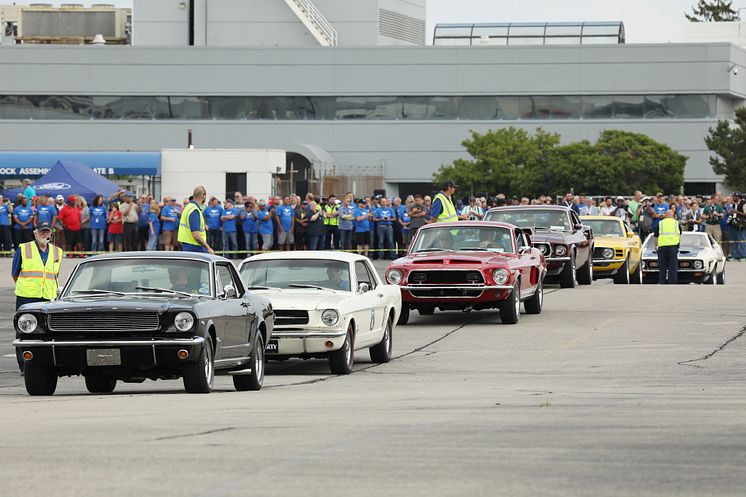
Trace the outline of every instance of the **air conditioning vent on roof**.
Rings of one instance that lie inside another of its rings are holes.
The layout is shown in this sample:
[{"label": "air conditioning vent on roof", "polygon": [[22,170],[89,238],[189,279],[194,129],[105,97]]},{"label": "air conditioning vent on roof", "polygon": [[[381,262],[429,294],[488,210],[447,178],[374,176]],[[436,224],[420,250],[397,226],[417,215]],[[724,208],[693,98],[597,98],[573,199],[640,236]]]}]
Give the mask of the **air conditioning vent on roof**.
[{"label": "air conditioning vent on roof", "polygon": [[379,34],[385,36],[419,45],[425,45],[425,23],[423,20],[404,15],[397,12],[384,9],[379,9]]}]

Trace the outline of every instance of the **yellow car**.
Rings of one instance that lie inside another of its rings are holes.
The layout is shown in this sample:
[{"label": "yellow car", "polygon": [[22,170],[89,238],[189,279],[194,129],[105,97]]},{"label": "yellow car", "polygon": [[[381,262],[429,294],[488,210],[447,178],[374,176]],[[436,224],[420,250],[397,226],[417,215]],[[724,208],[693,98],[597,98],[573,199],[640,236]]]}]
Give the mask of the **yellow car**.
[{"label": "yellow car", "polygon": [[595,244],[593,255],[593,265],[594,279],[605,278],[613,278],[615,284],[642,284],[641,262],[642,246],[641,240],[621,218],[610,216],[580,216],[582,224],[592,227]]}]

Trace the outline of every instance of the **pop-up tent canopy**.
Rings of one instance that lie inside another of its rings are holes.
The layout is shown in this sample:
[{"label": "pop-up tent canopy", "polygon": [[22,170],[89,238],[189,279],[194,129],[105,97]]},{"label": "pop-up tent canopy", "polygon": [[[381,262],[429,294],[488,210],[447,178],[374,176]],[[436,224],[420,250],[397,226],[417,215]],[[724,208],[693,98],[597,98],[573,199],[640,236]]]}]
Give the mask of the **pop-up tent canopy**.
[{"label": "pop-up tent canopy", "polygon": [[[80,163],[58,161],[52,168],[33,185],[38,195],[46,195],[54,197],[61,195],[66,199],[71,194],[83,196],[89,204],[94,197],[100,194],[106,198],[114,194],[120,189],[118,185],[95,172],[85,165]],[[12,199],[18,194],[23,192],[23,187],[6,191],[5,195]]]}]

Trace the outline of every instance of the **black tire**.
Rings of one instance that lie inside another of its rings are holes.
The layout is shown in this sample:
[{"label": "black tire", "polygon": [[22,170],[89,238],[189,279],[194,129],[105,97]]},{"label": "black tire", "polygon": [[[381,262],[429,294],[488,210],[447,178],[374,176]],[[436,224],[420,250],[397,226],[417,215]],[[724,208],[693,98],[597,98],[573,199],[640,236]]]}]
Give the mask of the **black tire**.
[{"label": "black tire", "polygon": [[95,394],[108,393],[112,393],[116,387],[117,381],[116,379],[96,373],[97,374],[90,374],[85,376],[85,384],[88,391]]},{"label": "black tire", "polygon": [[725,267],[723,267],[723,269],[717,276],[717,284],[722,285],[726,284],[725,283]]},{"label": "black tire", "polygon": [[613,280],[614,284],[630,284],[631,280],[629,272],[629,259],[627,259],[614,277]]},{"label": "black tire", "polygon": [[591,249],[589,253],[588,259],[585,265],[580,268],[577,272],[576,278],[579,285],[591,285],[593,281],[593,267],[592,256],[591,256],[593,249]]},{"label": "black tire", "polygon": [[257,332],[254,349],[252,353],[250,362],[251,368],[251,373],[244,375],[233,375],[233,383],[236,391],[260,391],[263,385],[265,369],[265,344],[261,332]]},{"label": "black tire", "polygon": [[393,337],[393,327],[392,318],[390,317],[387,321],[382,340],[377,344],[369,348],[370,357],[372,362],[377,363],[387,363],[392,359]]},{"label": "black tire", "polygon": [[642,261],[639,261],[636,269],[630,276],[630,283],[635,285],[644,283],[643,282],[642,269]]},{"label": "black tire", "polygon": [[332,374],[342,375],[346,375],[351,373],[354,363],[354,328],[353,330],[352,322],[348,328],[343,346],[338,350],[334,351],[329,354],[329,366]]},{"label": "black tire", "polygon": [[408,304],[402,302],[402,306],[400,315],[397,321],[397,325],[407,325],[410,315],[410,309]]},{"label": "black tire", "polygon": [[183,382],[186,393],[210,393],[213,387],[214,377],[214,360],[212,342],[210,338],[206,338],[204,344],[203,348],[197,361],[187,364],[184,369],[183,374]]},{"label": "black tire", "polygon": [[561,288],[573,288],[577,285],[576,272],[576,262],[574,252],[569,260],[565,265],[562,271],[559,275],[559,283]]},{"label": "black tire", "polygon": [[716,285],[718,284],[716,272],[716,267],[715,267],[712,274],[708,277],[704,283],[707,284]]},{"label": "black tire", "polygon": [[34,396],[49,396],[54,394],[57,386],[58,377],[55,369],[49,367],[37,366],[26,362],[24,365],[24,376],[25,386],[28,394]]},{"label": "black tire", "polygon": [[424,316],[428,316],[433,314],[435,309],[435,305],[426,305],[424,306],[420,306],[418,309],[419,314]]},{"label": "black tire", "polygon": [[500,319],[503,324],[518,324],[520,313],[520,283],[516,283],[508,299],[500,302],[499,307]]},{"label": "black tire", "polygon": [[544,292],[543,291],[543,281],[539,281],[535,292],[533,296],[524,302],[524,308],[527,314],[539,314],[542,312]]}]

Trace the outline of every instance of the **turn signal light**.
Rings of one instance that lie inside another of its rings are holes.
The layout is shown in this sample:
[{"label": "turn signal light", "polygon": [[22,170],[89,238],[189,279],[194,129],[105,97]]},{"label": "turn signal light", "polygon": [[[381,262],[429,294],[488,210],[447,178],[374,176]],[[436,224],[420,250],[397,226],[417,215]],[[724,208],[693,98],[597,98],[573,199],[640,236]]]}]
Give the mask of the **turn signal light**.
[{"label": "turn signal light", "polygon": [[179,359],[184,360],[188,358],[189,356],[188,350],[180,349],[177,354]]},{"label": "turn signal light", "polygon": [[329,348],[333,347],[333,345],[334,345],[332,341],[326,341],[325,344],[326,347]]},{"label": "turn signal light", "polygon": [[27,361],[29,361],[33,359],[33,353],[30,351],[24,351],[22,354],[23,359]]}]

